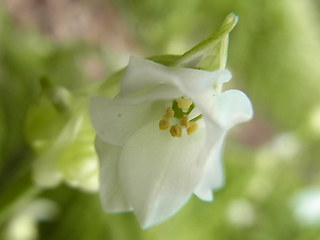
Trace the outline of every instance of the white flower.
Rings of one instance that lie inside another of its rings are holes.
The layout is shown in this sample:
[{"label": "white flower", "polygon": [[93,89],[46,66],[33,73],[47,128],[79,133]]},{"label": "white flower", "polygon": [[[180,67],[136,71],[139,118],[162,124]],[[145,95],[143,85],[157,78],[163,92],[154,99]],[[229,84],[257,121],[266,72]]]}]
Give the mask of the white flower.
[{"label": "white flower", "polygon": [[183,206],[193,193],[203,200],[208,201],[213,201],[212,190],[220,188],[224,181],[221,160],[221,153],[224,137],[228,129],[237,124],[249,120],[252,116],[252,108],[249,98],[239,90],[231,90],[220,93],[215,92],[213,85],[226,82],[232,77],[228,70],[221,70],[212,72],[194,69],[177,67],[168,67],[146,60],[132,57],[121,82],[121,87],[119,96],[112,100],[101,97],[92,98],[90,109],[91,120],[97,133],[96,142],[96,148],[100,163],[100,191],[102,203],[105,210],[109,212],[134,211],[142,227],[146,228],[165,220],[174,214]]}]

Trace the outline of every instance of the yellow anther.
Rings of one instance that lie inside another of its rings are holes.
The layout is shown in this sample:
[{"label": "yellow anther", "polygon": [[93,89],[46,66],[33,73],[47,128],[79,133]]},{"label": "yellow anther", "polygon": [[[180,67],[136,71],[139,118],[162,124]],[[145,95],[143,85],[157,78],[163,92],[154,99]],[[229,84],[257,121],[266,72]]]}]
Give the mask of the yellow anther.
[{"label": "yellow anther", "polygon": [[166,110],[166,113],[164,117],[170,119],[174,116],[174,112],[172,108],[170,107],[169,106]]},{"label": "yellow anther", "polygon": [[190,105],[191,107],[192,101],[191,99],[183,98],[178,98],[180,99],[176,99],[178,107],[184,110],[185,110],[189,109]]},{"label": "yellow anther", "polygon": [[198,124],[194,122],[190,122],[190,125],[187,129],[187,134],[190,135],[195,132],[198,128]]},{"label": "yellow anther", "polygon": [[159,123],[159,129],[162,130],[166,130],[170,128],[170,120],[166,118],[164,118],[160,120]]},{"label": "yellow anther", "polygon": [[183,126],[187,128],[190,126],[189,119],[188,120],[188,115],[184,115],[181,119],[180,122],[181,126]]},{"label": "yellow anther", "polygon": [[173,125],[175,126],[171,126],[170,131],[171,135],[174,137],[181,137],[182,135],[182,128],[178,125]]}]

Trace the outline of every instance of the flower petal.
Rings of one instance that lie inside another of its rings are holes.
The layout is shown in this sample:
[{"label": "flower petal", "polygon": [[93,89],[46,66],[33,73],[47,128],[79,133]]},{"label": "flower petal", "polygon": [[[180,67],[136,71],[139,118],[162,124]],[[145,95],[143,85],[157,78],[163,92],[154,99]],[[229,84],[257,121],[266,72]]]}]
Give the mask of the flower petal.
[{"label": "flower petal", "polygon": [[212,72],[188,68],[166,67],[146,59],[142,59],[135,57],[131,57],[130,61],[122,81],[121,93],[122,97],[130,95],[145,89],[151,88],[163,84],[168,84],[178,89],[184,95],[190,96],[184,93],[191,91],[194,94],[198,94],[211,87],[216,83],[228,82],[231,78],[231,73],[227,70],[221,70]]},{"label": "flower petal", "polygon": [[[201,199],[205,201],[212,201],[213,199],[212,190],[218,189],[222,187],[224,183],[223,167],[222,162],[222,158],[223,142],[227,129],[231,128],[237,124],[242,122],[247,121],[252,118],[253,114],[252,106],[250,101],[246,95],[242,92],[237,90],[231,90],[221,93],[217,98],[217,102],[211,104],[213,110],[210,114],[209,109],[206,105],[205,109],[209,116],[213,116],[216,118],[220,126],[222,126],[224,129],[223,133],[214,147],[210,155],[210,160],[207,161],[207,165],[202,179],[196,189],[194,193]],[[213,122],[210,119],[207,123],[208,124]],[[207,97],[208,101],[210,100],[210,97]]]},{"label": "flower petal", "polygon": [[[215,97],[215,93],[213,89],[207,89],[207,90],[202,93],[203,94],[195,95],[193,93],[192,99],[196,106],[196,107],[199,111],[204,116],[213,124],[218,125],[218,123],[216,120],[216,114],[217,98]],[[192,94],[190,91],[189,95]]]},{"label": "flower petal", "polygon": [[124,195],[122,186],[119,180],[118,166],[120,153],[122,148],[118,146],[109,144],[103,141],[97,137],[95,141],[95,145],[97,153],[99,158],[100,168],[100,174],[99,178],[100,182],[100,196],[103,207],[105,211],[110,212],[128,211],[132,210]]},{"label": "flower petal", "polygon": [[225,129],[229,129],[237,124],[250,120],[253,116],[253,110],[252,105],[250,100],[242,91],[236,90],[230,90],[223,92],[218,96],[217,103],[218,106],[216,110],[216,117],[220,125]]},{"label": "flower petal", "polygon": [[[82,114],[76,116],[75,121],[70,122],[70,125],[75,128],[73,132],[75,136],[73,141],[68,142],[64,142],[62,148],[59,153],[59,156],[55,160],[59,170],[61,172],[66,183],[74,187],[80,188],[84,190],[93,192],[98,191],[99,186],[98,181],[98,163],[95,150],[93,144],[92,144],[95,138],[95,134],[89,122],[89,118],[88,114]],[[64,133],[64,137],[65,136],[71,137],[72,135],[70,131]]]},{"label": "flower petal", "polygon": [[128,65],[123,77],[121,84],[121,88],[120,92],[121,96],[127,96],[140,91],[141,90],[151,88],[159,84],[166,83],[170,82],[170,80],[173,76],[168,72],[166,67],[160,64],[155,63],[149,60],[136,57],[131,57]]},{"label": "flower petal", "polygon": [[160,103],[152,102],[148,102],[137,104],[131,102],[120,100],[111,100],[99,97],[95,97],[91,99],[90,106],[90,115],[92,123],[96,131],[98,136],[103,140],[109,143],[117,145],[123,145],[128,138],[138,129],[145,124],[145,123],[158,118],[163,115],[163,108],[159,107]]},{"label": "flower petal", "polygon": [[158,122],[151,122],[136,132],[123,147],[120,158],[120,175],[123,187],[128,200],[134,208],[137,217],[142,227],[146,228],[165,220],[177,212],[189,198],[199,181],[203,170],[204,163],[198,159],[204,146],[205,134],[204,129],[198,129],[198,131],[189,136],[185,134],[180,138],[173,138],[168,131],[162,131],[158,129]]},{"label": "flower petal", "polygon": [[206,71],[196,69],[182,68],[173,69],[177,76],[174,82],[177,87],[182,91],[186,93],[192,93],[187,95],[191,97],[195,94],[200,94],[208,89],[212,89],[214,84],[227,82],[231,79],[232,75],[228,70]]},{"label": "flower petal", "polygon": [[123,98],[131,102],[131,103],[140,104],[146,102],[150,102],[160,100],[168,100],[172,103],[172,99],[178,98],[184,95],[179,89],[168,84],[160,84],[156,86],[143,92],[143,94],[137,94],[139,95],[133,97]]},{"label": "flower petal", "polygon": [[223,141],[224,137],[221,137],[220,139],[214,147],[212,154],[210,157],[210,159],[207,163],[202,179],[194,192],[194,194],[198,196],[201,200],[206,201],[213,201],[213,197],[212,190],[218,189],[222,187],[224,184],[224,178],[222,160]]},{"label": "flower petal", "polygon": [[37,185],[48,188],[55,187],[63,180],[62,174],[61,174],[55,161],[55,155],[50,151],[49,153],[44,156],[40,158],[35,160],[33,164],[33,178]]}]

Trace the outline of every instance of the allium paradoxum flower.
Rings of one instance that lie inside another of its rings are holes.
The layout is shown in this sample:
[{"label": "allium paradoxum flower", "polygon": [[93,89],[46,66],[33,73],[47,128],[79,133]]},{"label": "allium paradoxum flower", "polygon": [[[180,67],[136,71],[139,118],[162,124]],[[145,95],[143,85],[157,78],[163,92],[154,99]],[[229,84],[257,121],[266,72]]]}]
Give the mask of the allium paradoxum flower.
[{"label": "allium paradoxum flower", "polygon": [[[227,70],[208,71],[183,67],[193,62],[195,57],[199,59],[198,53],[206,49],[201,46],[185,58],[180,59],[177,65],[169,67],[148,60],[132,57],[121,79],[119,95],[113,99],[107,99],[103,97],[95,97],[91,100],[90,113],[92,122],[97,134],[96,141],[96,150],[98,154],[100,163],[100,191],[102,203],[105,210],[109,212],[134,211],[142,227],[146,228],[167,219],[179,210],[193,194],[205,201],[213,201],[212,191],[222,186],[224,181],[221,160],[221,154],[223,141],[228,129],[241,122],[249,120],[252,116],[252,107],[249,99],[243,92],[236,90],[221,92],[221,85],[230,80],[232,74]],[[222,47],[213,56],[220,57]],[[230,32],[232,28],[225,31],[223,37]],[[216,43],[222,45],[222,41],[219,37]],[[204,59],[205,54],[201,53],[200,59]],[[198,60],[196,67],[202,64]],[[233,14],[232,19],[236,21]]]}]

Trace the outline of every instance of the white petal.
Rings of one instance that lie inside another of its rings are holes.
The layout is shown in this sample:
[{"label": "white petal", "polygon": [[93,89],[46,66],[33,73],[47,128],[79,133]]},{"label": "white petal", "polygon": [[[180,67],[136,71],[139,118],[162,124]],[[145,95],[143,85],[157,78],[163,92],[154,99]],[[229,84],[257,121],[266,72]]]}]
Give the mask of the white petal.
[{"label": "white petal", "polygon": [[168,131],[162,131],[158,129],[158,122],[151,122],[136,132],[124,146],[120,158],[120,177],[128,200],[133,207],[140,223],[145,228],[151,226],[165,220],[177,212],[189,198],[200,180],[204,165],[199,157],[203,149],[205,137],[205,130],[201,129],[189,136],[185,134],[182,138],[173,138]]},{"label": "white petal", "polygon": [[150,102],[160,100],[170,100],[170,102],[174,99],[178,98],[184,95],[179,89],[168,84],[160,84],[156,86],[150,89],[149,89],[141,94],[136,95],[138,96],[123,98],[132,103],[139,104],[146,102]]},{"label": "white petal", "polygon": [[[242,92],[237,90],[230,90],[220,94],[217,98],[217,102],[212,104],[213,111],[209,112],[210,108],[204,108],[208,115],[216,117],[219,124],[221,126],[225,129],[219,140],[213,149],[210,155],[210,160],[207,161],[207,165],[202,179],[194,193],[201,199],[205,201],[212,201],[213,199],[212,191],[221,188],[224,184],[224,173],[223,169],[222,158],[223,142],[226,131],[230,128],[237,124],[251,119],[253,114],[252,107],[251,103],[247,96]],[[208,121],[208,123],[212,123],[212,121]],[[209,97],[206,98],[210,101]]]},{"label": "white petal", "polygon": [[204,201],[211,201],[213,200],[213,196],[212,191],[213,190],[221,188],[224,184],[224,174],[222,162],[223,139],[225,138],[221,137],[220,139],[214,147],[212,154],[210,157],[210,159],[207,163],[202,179],[198,185],[194,193],[195,194],[201,199]]},{"label": "white petal", "polygon": [[105,211],[110,212],[129,211],[132,209],[124,196],[123,189],[119,180],[119,174],[118,170],[119,160],[120,153],[122,148],[118,146],[109,144],[104,142],[97,137],[95,143],[96,150],[99,158],[100,168],[100,174],[99,178],[100,182],[100,196],[103,207]]},{"label": "white petal", "polygon": [[216,115],[217,119],[221,126],[227,129],[231,128],[237,124],[250,120],[253,116],[253,110],[252,105],[250,100],[242,91],[236,90],[229,90],[222,93],[218,96],[217,103],[218,106]]},{"label": "white petal", "polygon": [[227,82],[232,78],[231,73],[227,70],[210,71],[206,71],[195,69],[182,68],[178,68],[174,70],[177,75],[178,79],[178,81],[174,83],[179,87],[179,89],[189,92],[190,90],[192,95],[187,95],[191,97],[191,96],[195,94],[199,94],[208,89],[212,89],[214,84]]},{"label": "white petal", "polygon": [[203,116],[204,116],[209,120],[210,120],[212,124],[218,125],[218,123],[216,120],[216,114],[217,102],[217,98],[215,97],[215,93],[213,89],[208,89],[201,94],[193,96],[193,98],[192,99],[196,106],[199,110]]},{"label": "white petal", "polygon": [[123,145],[126,140],[138,129],[147,122],[151,120],[157,119],[163,115],[163,108],[159,107],[161,104],[154,102],[148,102],[137,104],[135,102],[131,102],[120,100],[111,100],[99,97],[95,97],[91,99],[90,106],[90,115],[92,123],[96,131],[98,136],[103,140],[109,143],[117,145]]},{"label": "white petal", "polygon": [[212,190],[213,189],[207,188],[201,188],[198,186],[195,191],[194,194],[200,199],[207,202],[212,202],[214,200],[214,196]]},{"label": "white petal", "polygon": [[129,64],[122,80],[121,93],[122,96],[127,96],[148,88],[152,88],[159,85],[169,85],[176,88],[184,95],[192,97],[188,93],[197,94],[213,86],[213,84],[220,82],[228,82],[231,78],[231,73],[227,70],[222,70],[210,72],[196,69],[172,67],[167,67],[148,60],[135,57],[131,57]]},{"label": "white petal", "polygon": [[141,90],[150,88],[163,83],[168,83],[173,76],[170,72],[168,72],[165,66],[155,63],[149,60],[143,59],[136,57],[131,57],[128,65],[123,77],[121,84],[121,89],[120,93],[123,97],[137,92]]}]

